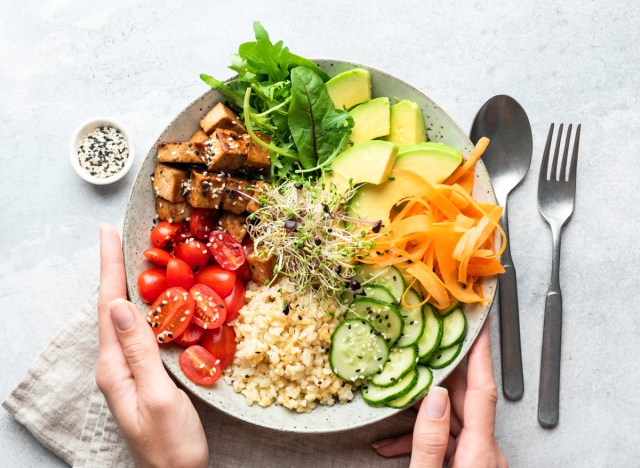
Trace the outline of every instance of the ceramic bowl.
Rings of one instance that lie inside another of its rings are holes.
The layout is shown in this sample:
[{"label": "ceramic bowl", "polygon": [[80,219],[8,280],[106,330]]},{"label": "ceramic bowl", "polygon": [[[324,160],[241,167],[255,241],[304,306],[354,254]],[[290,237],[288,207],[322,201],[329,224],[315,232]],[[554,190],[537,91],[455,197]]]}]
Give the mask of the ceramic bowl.
[{"label": "ceramic bowl", "polygon": [[[345,405],[318,406],[312,412],[300,414],[276,405],[264,408],[257,405],[249,406],[242,395],[237,393],[222,380],[212,387],[202,387],[194,384],[187,379],[179,368],[178,357],[182,349],[176,345],[171,347],[163,347],[161,353],[164,364],[177,380],[194,395],[213,407],[249,423],[277,430],[304,433],[322,433],[347,430],[367,425],[394,415],[400,410],[388,408],[376,408],[368,406],[357,392],[353,400]],[[150,178],[156,165],[157,147],[161,142],[187,140],[198,127],[200,118],[223,97],[219,92],[210,90],[184,109],[169,125],[151,148],[142,164],[131,193],[124,224],[124,254],[126,266],[128,291],[131,299],[144,311],[148,308],[137,293],[136,280],[140,272],[151,267],[141,253],[149,247],[149,235],[155,213],[154,195]],[[333,60],[315,60],[331,76],[357,66],[370,70],[374,96],[389,96],[395,99],[407,99],[418,103],[424,115],[430,140],[445,143],[468,155],[473,146],[467,135],[446,113],[443,109],[421,92],[405,82],[389,74],[363,65]],[[464,357],[477,336],[490,311],[490,303],[466,306],[464,310],[468,320],[468,329],[461,353],[448,368],[433,371],[433,385],[439,385]],[[476,166],[476,180],[474,195],[479,201],[497,202],[486,170],[481,161]],[[490,299],[495,296],[496,280],[492,278],[484,282],[484,294]]]}]

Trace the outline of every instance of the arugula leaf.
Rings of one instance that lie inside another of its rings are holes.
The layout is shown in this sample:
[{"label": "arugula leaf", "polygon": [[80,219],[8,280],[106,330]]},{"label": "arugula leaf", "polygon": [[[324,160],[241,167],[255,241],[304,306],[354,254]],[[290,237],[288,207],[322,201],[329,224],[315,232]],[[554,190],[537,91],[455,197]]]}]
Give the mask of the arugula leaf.
[{"label": "arugula leaf", "polygon": [[290,62],[289,68],[293,68],[297,66],[302,66],[310,69],[320,76],[324,82],[328,81],[330,79],[329,75],[320,68],[312,61],[292,53],[290,53],[289,63]]},{"label": "arugula leaf", "polygon": [[338,152],[346,141],[344,137],[350,135],[350,125],[344,126],[350,116],[345,117],[337,111],[320,76],[308,68],[301,66],[294,68],[291,72],[292,96],[288,119],[289,127],[297,148],[301,164],[304,169],[310,169],[323,164]]}]

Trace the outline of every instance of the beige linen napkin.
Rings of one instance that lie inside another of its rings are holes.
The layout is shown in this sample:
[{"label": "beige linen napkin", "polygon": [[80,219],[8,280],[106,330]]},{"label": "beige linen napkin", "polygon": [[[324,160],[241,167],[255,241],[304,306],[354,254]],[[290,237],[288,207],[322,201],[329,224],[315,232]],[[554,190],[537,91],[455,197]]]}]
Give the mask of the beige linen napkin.
[{"label": "beige linen napkin", "polygon": [[[3,403],[4,407],[39,440],[48,448],[71,465],[81,467],[132,466],[131,460],[119,431],[102,395],[95,385],[94,374],[97,358],[97,293],[87,303],[82,310],[54,339],[37,359],[22,381]],[[408,465],[408,457],[385,459],[377,455],[370,447],[370,443],[378,439],[411,431],[414,419],[411,410],[367,427],[339,433],[320,435],[303,435],[284,433],[257,427],[235,419],[210,407],[194,398],[194,403],[203,423],[209,444],[211,466],[238,467],[351,467],[395,467]]]}]

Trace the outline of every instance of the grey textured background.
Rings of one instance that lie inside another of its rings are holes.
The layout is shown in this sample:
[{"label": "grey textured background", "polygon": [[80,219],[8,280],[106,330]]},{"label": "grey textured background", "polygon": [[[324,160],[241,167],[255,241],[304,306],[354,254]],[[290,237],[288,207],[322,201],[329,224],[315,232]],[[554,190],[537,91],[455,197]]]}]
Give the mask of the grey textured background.
[{"label": "grey textured background", "polygon": [[[392,72],[423,90],[468,129],[478,107],[491,95],[505,93],[517,98],[528,112],[534,131],[534,157],[530,174],[510,200],[512,251],[519,279],[526,394],[521,403],[499,401],[496,433],[511,466],[637,466],[640,452],[640,359],[640,321],[637,316],[638,250],[640,149],[640,10],[636,2],[510,2],[398,2],[366,1],[284,2],[123,1],[95,2],[51,0],[36,2],[0,2],[0,162],[1,166],[0,297],[2,357],[0,361],[0,399],[8,394],[49,339],[96,287],[98,276],[97,222],[120,223],[135,170],[114,187],[97,188],[80,181],[67,162],[70,133],[83,119],[102,114],[121,119],[132,132],[139,159],[174,115],[207,88],[197,78],[202,70],[219,77],[227,76],[227,55],[251,36],[251,20],[260,18],[276,40],[282,38],[299,55],[353,60]],[[560,425],[554,430],[541,429],[536,422],[537,388],[544,298],[550,269],[550,235],[536,208],[536,179],[546,132],[551,121],[583,123],[576,213],[564,234],[562,281],[565,304]],[[53,466],[62,465],[5,412],[0,410],[0,466]],[[494,359],[498,379],[497,324],[494,320]]]}]

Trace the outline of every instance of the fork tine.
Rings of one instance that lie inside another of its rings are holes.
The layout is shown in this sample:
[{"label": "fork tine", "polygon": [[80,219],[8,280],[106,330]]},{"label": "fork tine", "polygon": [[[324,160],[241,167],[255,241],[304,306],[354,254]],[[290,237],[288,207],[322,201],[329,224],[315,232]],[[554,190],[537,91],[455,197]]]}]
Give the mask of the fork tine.
[{"label": "fork tine", "polygon": [[559,158],[560,146],[562,138],[563,132],[563,124],[561,123],[558,129],[557,137],[552,165],[551,172],[549,176],[549,180],[557,180],[557,167]]},{"label": "fork tine", "polygon": [[544,150],[539,176],[539,181],[541,182],[547,180],[548,164],[550,149],[553,134],[554,126],[554,122],[550,126],[548,136]]},{"label": "fork tine", "polygon": [[572,157],[568,180],[573,183],[575,188],[576,175],[579,145],[581,126],[581,124],[578,124],[576,132],[574,139],[574,144]]},{"label": "fork tine", "polygon": [[564,182],[566,179],[566,169],[568,157],[570,140],[572,131],[572,124],[569,124],[565,138],[565,142],[563,155],[560,167],[559,181]]}]

